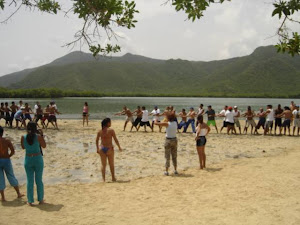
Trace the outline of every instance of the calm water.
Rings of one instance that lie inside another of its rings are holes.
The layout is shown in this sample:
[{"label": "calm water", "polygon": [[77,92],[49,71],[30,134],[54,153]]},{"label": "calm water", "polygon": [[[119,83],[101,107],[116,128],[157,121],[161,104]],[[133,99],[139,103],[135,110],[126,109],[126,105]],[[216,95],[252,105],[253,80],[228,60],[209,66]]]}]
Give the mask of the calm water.
[{"label": "calm water", "polygon": [[[66,98],[54,99],[57,105],[59,110],[62,114],[58,118],[80,119],[84,102],[88,102],[90,110],[90,119],[101,119],[105,117],[109,117],[117,119],[122,117],[112,115],[122,110],[120,109],[125,105],[133,110],[138,106],[144,106],[151,111],[156,104],[162,111],[167,105],[173,105],[178,112],[180,110],[184,107],[187,111],[191,106],[197,109],[200,103],[204,104],[205,109],[207,105],[212,105],[214,109],[218,112],[226,105],[232,106],[237,105],[241,111],[245,111],[248,105],[252,106],[253,109],[257,111],[260,107],[264,107],[268,104],[272,104],[274,108],[278,104],[289,106],[292,100],[297,104],[300,104],[300,99],[275,99],[241,98],[184,98],[162,97],[115,97],[93,98],[74,98]],[[50,101],[50,99],[22,99],[24,103],[28,102],[32,109],[36,101],[39,101],[44,108]],[[14,101],[18,103],[20,99],[0,99],[0,102],[9,102]]]}]

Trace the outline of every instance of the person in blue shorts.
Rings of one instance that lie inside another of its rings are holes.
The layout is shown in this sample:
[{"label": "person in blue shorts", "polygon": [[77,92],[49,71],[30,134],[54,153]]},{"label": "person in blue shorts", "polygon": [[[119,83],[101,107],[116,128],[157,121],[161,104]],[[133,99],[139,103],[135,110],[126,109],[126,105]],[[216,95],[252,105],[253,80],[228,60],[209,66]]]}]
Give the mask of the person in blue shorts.
[{"label": "person in blue shorts", "polygon": [[13,186],[17,194],[17,197],[20,198],[24,196],[24,195],[20,193],[18,181],[15,176],[10,158],[14,155],[15,151],[13,145],[10,140],[3,138],[4,129],[0,126],[0,185],[1,201],[6,201],[4,193],[4,191],[6,187],[4,173],[5,173],[8,180],[11,186]]}]

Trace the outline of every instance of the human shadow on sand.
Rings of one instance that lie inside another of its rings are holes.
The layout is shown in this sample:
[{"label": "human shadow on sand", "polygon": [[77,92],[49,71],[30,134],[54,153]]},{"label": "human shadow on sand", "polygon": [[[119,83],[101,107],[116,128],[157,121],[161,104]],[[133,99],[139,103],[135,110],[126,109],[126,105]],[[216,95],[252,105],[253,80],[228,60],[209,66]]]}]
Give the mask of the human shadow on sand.
[{"label": "human shadow on sand", "polygon": [[25,205],[26,205],[26,200],[25,202],[23,198],[18,198],[12,201],[9,201],[1,202],[1,205],[4,207],[21,207]]},{"label": "human shadow on sand", "polygon": [[132,181],[128,180],[119,180],[115,181],[108,181],[107,183],[111,184],[116,183],[129,183]]},{"label": "human shadow on sand", "polygon": [[186,174],[180,173],[176,175],[174,174],[169,175],[172,177],[183,178],[188,178],[195,177],[191,174]]},{"label": "human shadow on sand", "polygon": [[224,168],[206,168],[205,170],[208,172],[218,172],[222,170]]},{"label": "human shadow on sand", "polygon": [[47,203],[43,203],[45,204],[39,205],[34,206],[42,211],[51,212],[57,212],[61,210],[64,206],[65,205],[60,204],[54,205],[56,204]]}]

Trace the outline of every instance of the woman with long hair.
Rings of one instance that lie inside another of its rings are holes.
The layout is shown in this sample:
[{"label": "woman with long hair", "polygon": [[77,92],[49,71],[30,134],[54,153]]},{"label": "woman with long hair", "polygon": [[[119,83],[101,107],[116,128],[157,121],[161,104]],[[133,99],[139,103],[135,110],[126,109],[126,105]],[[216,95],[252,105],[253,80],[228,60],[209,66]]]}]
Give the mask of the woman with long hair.
[{"label": "woman with long hair", "polygon": [[89,110],[88,104],[86,101],[84,104],[83,111],[83,115],[82,113],[83,119],[83,127],[85,123],[85,120],[88,127]]},{"label": "woman with long hair", "polygon": [[[97,153],[100,155],[102,166],[102,170],[101,168],[103,181],[105,182],[105,174],[107,161],[107,159],[109,164],[112,177],[112,181],[116,181],[114,167],[114,148],[112,142],[113,138],[115,142],[119,149],[119,151],[123,151],[116,136],[115,131],[111,128],[111,120],[110,118],[106,118],[101,122],[102,126],[102,129],[98,132],[96,140]],[[99,145],[99,141],[101,138],[101,145]]]},{"label": "woman with long hair", "polygon": [[46,143],[44,139],[42,130],[37,130],[37,126],[35,122],[29,122],[27,126],[27,135],[22,136],[21,141],[21,146],[26,152],[24,165],[27,177],[27,191],[28,205],[33,206],[34,200],[34,179],[37,187],[37,193],[39,204],[44,204],[44,188],[42,178],[44,165],[41,147],[44,148],[46,147]]},{"label": "woman with long hair", "polygon": [[206,168],[206,155],[205,153],[206,137],[210,131],[210,127],[205,123],[203,121],[203,117],[204,116],[200,115],[197,117],[197,121],[198,125],[196,131],[196,136],[195,138],[196,142],[196,146],[199,158],[200,165],[200,169]]}]

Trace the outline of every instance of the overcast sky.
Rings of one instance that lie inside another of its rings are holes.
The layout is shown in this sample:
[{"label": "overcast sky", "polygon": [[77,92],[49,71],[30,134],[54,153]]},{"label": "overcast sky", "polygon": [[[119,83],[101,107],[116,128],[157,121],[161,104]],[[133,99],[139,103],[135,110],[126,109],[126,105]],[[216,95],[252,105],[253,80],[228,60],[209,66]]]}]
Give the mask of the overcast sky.
[{"label": "overcast sky", "polygon": [[[221,4],[212,5],[205,13],[205,17],[200,20],[193,22],[186,20],[187,16],[183,13],[177,13],[174,8],[169,5],[162,6],[165,0],[136,0],[137,8],[140,12],[137,16],[138,22],[135,29],[130,30],[122,29],[116,30],[122,38],[118,40],[122,48],[121,56],[127,52],[162,59],[177,58],[204,61],[223,59],[250,54],[253,50],[259,46],[274,44],[278,41],[277,37],[269,38],[275,34],[281,22],[276,18],[272,18],[271,14],[273,9],[272,0],[235,0]],[[81,27],[83,22],[71,16],[67,19],[63,14],[55,15],[50,15],[38,12],[33,12],[25,9],[20,11],[5,24],[0,24],[0,76],[17,71],[42,65],[50,62],[72,51],[70,48],[62,47],[65,43],[72,41],[74,33]],[[0,20],[5,19],[12,11],[7,10],[0,13]],[[80,50],[79,46],[72,50]],[[62,7],[68,9],[67,4]],[[87,48],[81,49],[87,52]],[[71,1],[60,1],[64,3]]]}]

